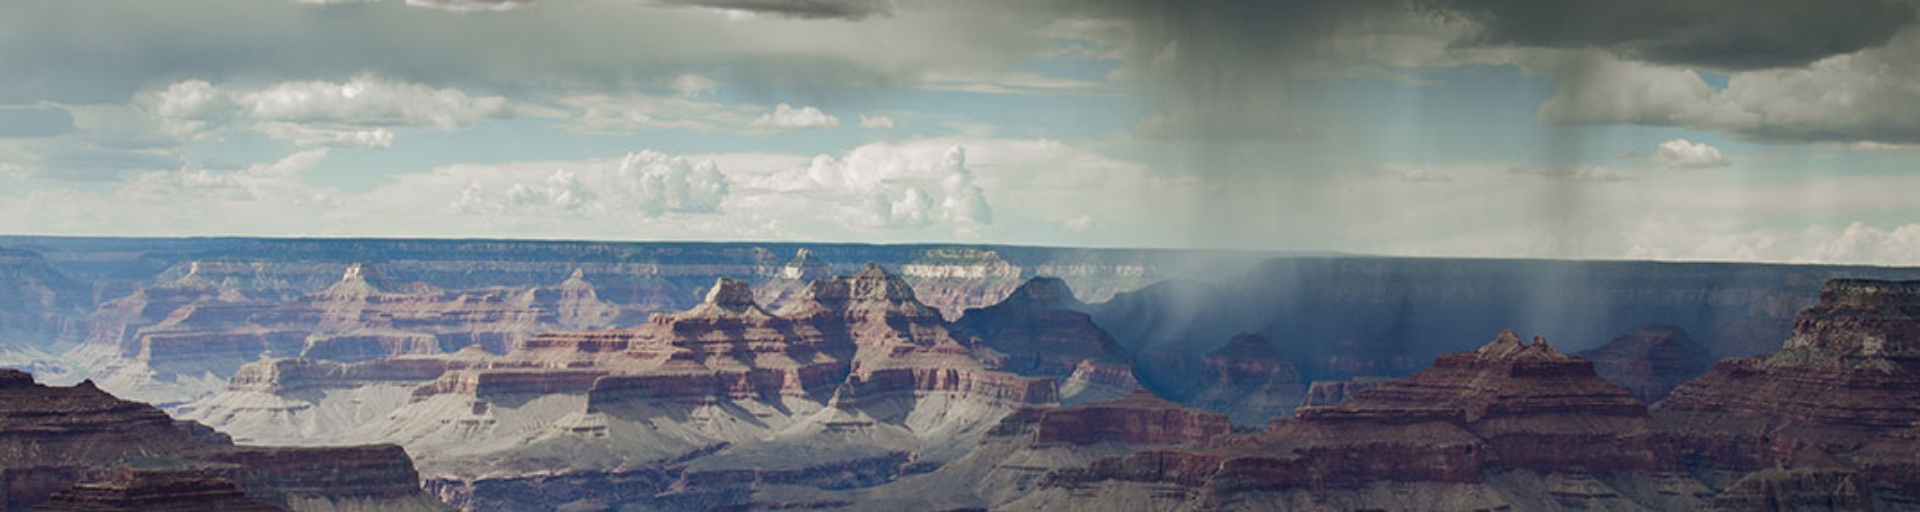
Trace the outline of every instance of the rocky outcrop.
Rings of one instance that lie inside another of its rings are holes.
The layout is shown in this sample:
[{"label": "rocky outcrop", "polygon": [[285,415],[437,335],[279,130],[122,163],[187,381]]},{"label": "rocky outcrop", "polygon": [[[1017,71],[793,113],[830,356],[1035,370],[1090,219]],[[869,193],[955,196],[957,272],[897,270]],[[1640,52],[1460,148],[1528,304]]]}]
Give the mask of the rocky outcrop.
[{"label": "rocky outcrop", "polygon": [[1706,372],[1712,366],[1713,361],[1706,347],[1692,340],[1685,331],[1671,325],[1651,325],[1633,334],[1621,336],[1600,347],[1581,352],[1580,357],[1593,361],[1597,372],[1603,377],[1623,387],[1645,402],[1654,403],[1664,398],[1677,386]]},{"label": "rocky outcrop", "polygon": [[1306,396],[1303,400],[1302,406],[1327,406],[1334,405],[1356,395],[1361,391],[1374,388],[1385,382],[1392,380],[1391,378],[1374,376],[1364,376],[1342,381],[1316,381],[1311,383]]},{"label": "rocky outcrop", "polygon": [[1033,427],[1033,442],[1040,445],[1055,444],[1081,445],[1108,442],[1136,445],[1163,445],[1202,444],[1217,436],[1230,433],[1231,426],[1224,415],[1192,409],[1160,399],[1145,391],[1140,391],[1118,400],[1083,404],[1066,408],[1040,411]]},{"label": "rocky outcrop", "polygon": [[[237,503],[218,481],[175,472],[193,469],[238,485],[249,498],[292,510],[333,510],[357,508],[380,508],[398,510],[437,510],[443,506],[418,489],[418,476],[406,454],[397,445],[301,449],[233,446],[231,439],[196,424],[178,423],[154,407],[117,399],[86,382],[72,387],[48,387],[34,383],[30,375],[10,370],[0,370],[0,490],[0,507],[15,509],[40,504],[65,491],[53,506],[70,508],[89,503],[153,503],[152,508],[197,503]],[[135,469],[166,471],[150,475],[125,472]]]},{"label": "rocky outcrop", "polygon": [[1858,472],[1872,484],[1875,503],[1895,502],[1920,504],[1920,477],[1913,476],[1911,463],[1897,462],[1920,452],[1909,431],[1920,419],[1920,312],[1920,282],[1835,280],[1823,287],[1819,303],[1799,315],[1792,335],[1773,355],[1722,361],[1703,377],[1687,382],[1654,407],[1654,417],[1662,435],[1685,454],[1695,470],[1721,483],[1769,468],[1820,466]]},{"label": "rocky outcrop", "polygon": [[27,509],[36,512],[273,512],[282,509],[248,497],[234,482],[197,471],[183,470],[177,471],[124,470],[105,481],[82,483],[56,493],[46,502]]}]

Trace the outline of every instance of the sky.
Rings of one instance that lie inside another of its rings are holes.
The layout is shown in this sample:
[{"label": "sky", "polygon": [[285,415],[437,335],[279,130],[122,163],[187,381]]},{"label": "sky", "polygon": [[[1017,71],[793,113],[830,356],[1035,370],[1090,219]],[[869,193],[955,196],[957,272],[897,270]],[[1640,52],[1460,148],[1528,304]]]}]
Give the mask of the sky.
[{"label": "sky", "polygon": [[0,10],[0,233],[52,235],[492,238],[953,243],[1322,251],[1389,255],[1920,264],[1920,1],[1236,0],[10,0]]}]

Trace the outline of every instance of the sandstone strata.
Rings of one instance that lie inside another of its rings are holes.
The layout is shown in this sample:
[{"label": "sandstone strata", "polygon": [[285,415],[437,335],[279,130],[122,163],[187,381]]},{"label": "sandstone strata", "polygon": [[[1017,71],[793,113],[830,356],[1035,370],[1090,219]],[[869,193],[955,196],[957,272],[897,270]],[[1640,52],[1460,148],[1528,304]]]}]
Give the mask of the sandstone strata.
[{"label": "sandstone strata", "polygon": [[1206,444],[1143,450],[1128,456],[1102,459],[1082,467],[1054,471],[1031,493],[1007,504],[1010,508],[1046,508],[1063,504],[1062,499],[1123,500],[1137,492],[1160,497],[1149,500],[1173,508],[1245,507],[1257,503],[1280,503],[1301,508],[1423,509],[1438,508],[1698,508],[1711,493],[1680,470],[1680,460],[1661,450],[1651,430],[1645,405],[1596,375],[1590,362],[1560,353],[1542,340],[1527,344],[1509,331],[1477,350],[1441,356],[1427,371],[1359,392],[1335,405],[1301,407],[1295,417],[1274,420],[1270,432],[1212,437]]},{"label": "sandstone strata", "polygon": [[1306,389],[1295,362],[1281,356],[1268,340],[1256,334],[1242,333],[1232,338],[1227,344],[1205,356],[1199,378],[1205,385],[1184,402],[1208,410],[1226,412],[1236,425],[1265,426],[1270,419],[1290,415],[1301,402]]},{"label": "sandstone strata", "polygon": [[[1823,287],[1819,303],[1798,316],[1792,336],[1773,355],[1721,361],[1706,375],[1682,385],[1653,409],[1661,434],[1685,454],[1692,468],[1715,483],[1741,489],[1756,485],[1805,489],[1812,482],[1851,482],[1878,507],[1920,506],[1920,475],[1911,461],[1920,450],[1912,430],[1920,418],[1920,313],[1920,282],[1836,280]],[[1735,483],[1761,477],[1748,474],[1776,468],[1826,468],[1820,473],[1782,473],[1757,483]]]},{"label": "sandstone strata", "polygon": [[[62,497],[47,506],[68,509],[89,503],[140,508],[139,503],[150,503],[154,509],[196,503],[247,508],[227,490],[236,483],[247,498],[279,508],[299,510],[336,510],[344,508],[379,508],[397,510],[437,510],[443,506],[419,490],[418,476],[404,451],[393,445],[302,449],[234,446],[229,438],[196,423],[177,422],[151,406],[117,399],[86,382],[72,387],[48,387],[34,383],[30,376],[13,370],[0,370],[0,490],[0,508],[16,509],[46,503],[58,494]],[[200,471],[213,478],[188,475],[179,471]],[[134,469],[163,471],[151,474],[126,471]]]},{"label": "sandstone strata", "polygon": [[1601,347],[1581,352],[1580,356],[1594,362],[1597,372],[1603,377],[1623,387],[1645,402],[1654,403],[1666,397],[1675,387],[1706,372],[1714,364],[1706,347],[1692,340],[1685,331],[1671,325],[1651,325],[1633,334],[1617,337]]},{"label": "sandstone strata", "polygon": [[[729,506],[739,503],[743,486],[864,487],[940,467],[960,455],[1004,416],[1023,407],[1058,404],[1058,378],[1008,373],[978,337],[949,323],[939,311],[918,301],[907,281],[874,265],[854,273],[816,280],[778,313],[763,308],[744,281],[719,278],[698,303],[684,312],[654,315],[643,324],[621,329],[555,332],[532,336],[505,356],[480,352],[396,357],[355,363],[284,360],[249,364],[227,392],[185,407],[195,417],[250,439],[270,438],[277,431],[295,431],[310,442],[377,440],[402,443],[419,459],[430,488],[447,501],[475,509],[546,508],[596,500],[673,508]],[[1124,381],[1125,369],[1088,366],[1079,378],[1102,386]],[[339,418],[358,419],[310,432],[302,429]]]},{"label": "sandstone strata", "polygon": [[1051,377],[1059,381],[1065,403],[1077,403],[1121,397],[1141,389],[1132,372],[1132,357],[1082,311],[1087,306],[1078,300],[1065,282],[1056,278],[1038,277],[1028,281],[1001,302],[989,307],[970,309],[955,323],[958,327],[982,339],[994,366],[1025,375]]}]

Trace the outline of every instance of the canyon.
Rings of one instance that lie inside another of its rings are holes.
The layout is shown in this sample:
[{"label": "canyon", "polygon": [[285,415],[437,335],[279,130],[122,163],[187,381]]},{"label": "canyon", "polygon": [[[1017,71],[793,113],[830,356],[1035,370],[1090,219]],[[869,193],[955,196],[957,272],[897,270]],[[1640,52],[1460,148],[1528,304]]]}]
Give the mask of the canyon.
[{"label": "canyon", "polygon": [[[1706,263],[1511,261],[1016,247],[363,240],[0,238],[0,365],[30,372],[42,393],[83,393],[156,404],[124,422],[151,431],[135,449],[179,461],[155,468],[84,456],[58,481],[19,480],[34,506],[50,510],[218,506],[323,509],[359,489],[470,510],[790,508],[993,509],[1749,509],[1814,504],[1861,508],[1918,507],[1920,431],[1915,360],[1920,360],[1920,287],[1917,269]],[[318,476],[291,461],[324,455],[349,468]],[[18,450],[45,450],[54,441],[24,436]]]}]

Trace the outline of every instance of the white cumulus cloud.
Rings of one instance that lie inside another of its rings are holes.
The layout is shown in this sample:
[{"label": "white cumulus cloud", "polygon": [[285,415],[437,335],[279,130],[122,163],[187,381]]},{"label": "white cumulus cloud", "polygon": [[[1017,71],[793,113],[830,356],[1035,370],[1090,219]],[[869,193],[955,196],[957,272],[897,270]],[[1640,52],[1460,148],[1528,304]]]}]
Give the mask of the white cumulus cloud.
[{"label": "white cumulus cloud", "polygon": [[836,116],[828,115],[817,108],[811,106],[796,108],[784,103],[776,105],[774,110],[763,115],[755,120],[751,125],[756,128],[769,129],[813,129],[836,128],[841,124]]},{"label": "white cumulus cloud", "polygon": [[1687,169],[1701,169],[1725,166],[1729,164],[1717,147],[1702,143],[1695,143],[1685,139],[1675,139],[1660,143],[1652,155],[1654,161],[1670,168]]},{"label": "white cumulus cloud", "polygon": [[894,122],[889,116],[867,116],[863,115],[859,117],[859,125],[864,128],[879,129],[889,129],[894,128]]},{"label": "white cumulus cloud", "polygon": [[[716,214],[729,193],[729,182],[712,160],[696,161],[652,151],[642,151],[617,160],[604,160],[555,164],[561,167],[537,179],[527,180],[525,166],[457,166],[435,170],[419,185],[444,190],[447,183],[462,181],[467,183],[448,205],[455,213],[489,215],[546,214],[634,216],[655,217],[667,214]],[[431,190],[403,189],[404,193],[433,194]]]},{"label": "white cumulus cloud", "polygon": [[821,191],[853,198],[863,198],[867,208],[858,216],[868,227],[889,228],[923,228],[938,225],[968,229],[993,224],[993,210],[982,188],[975,183],[964,148],[954,145],[934,153],[925,147],[902,147],[883,144],[871,144],[857,148],[839,159],[824,155],[815,157],[806,168],[775,178],[783,188],[800,191]]},{"label": "white cumulus cloud", "polygon": [[288,81],[257,89],[226,89],[201,80],[182,81],[146,96],[143,101],[148,112],[166,132],[185,138],[198,139],[215,137],[220,129],[229,125],[255,131],[274,139],[291,141],[301,146],[368,147],[380,148],[392,146],[395,128],[427,128],[447,130],[467,127],[484,119],[511,117],[516,111],[506,98],[497,96],[471,96],[452,88],[436,88],[363,74],[341,82],[313,81]]}]

